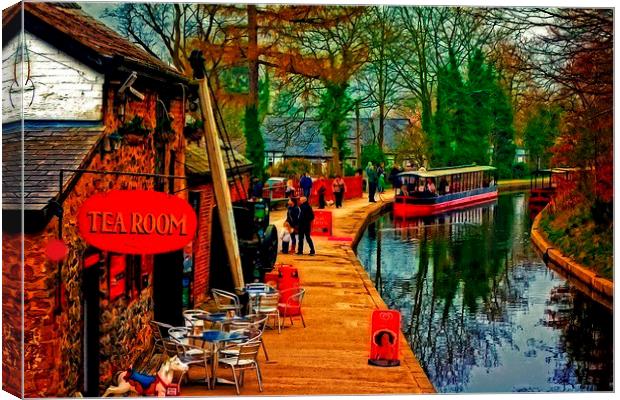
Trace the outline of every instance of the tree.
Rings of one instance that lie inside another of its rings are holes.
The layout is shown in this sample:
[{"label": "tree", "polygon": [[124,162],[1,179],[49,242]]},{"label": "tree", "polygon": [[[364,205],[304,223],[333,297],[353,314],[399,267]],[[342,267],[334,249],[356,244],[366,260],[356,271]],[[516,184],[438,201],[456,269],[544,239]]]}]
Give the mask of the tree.
[{"label": "tree", "polygon": [[[509,98],[504,89],[495,77],[491,89],[491,113],[493,120],[491,127],[491,143],[493,147],[492,165],[496,167],[499,178],[507,178],[511,177],[511,168],[514,161],[516,147],[514,140],[513,109]],[[491,71],[492,78],[495,74]]]},{"label": "tree", "polygon": [[357,90],[365,108],[372,108],[376,109],[378,120],[377,144],[382,148],[384,143],[385,120],[391,110],[399,100],[400,94],[397,85],[398,77],[394,68],[394,55],[398,50],[398,33],[394,24],[395,12],[394,7],[374,6],[369,9],[369,22],[373,28],[370,33],[369,52],[368,61],[357,75],[356,83],[359,86]]},{"label": "tree", "polygon": [[347,143],[349,127],[347,120],[347,116],[353,109],[354,104],[347,92],[348,85],[344,83],[337,84],[333,83],[327,83],[318,108],[318,115],[321,133],[325,139],[326,148],[332,148],[332,164],[333,174],[342,174],[340,163],[349,152],[346,143]]},{"label": "tree", "polygon": [[544,104],[536,104],[530,114],[523,132],[525,145],[529,153],[530,163],[535,169],[548,168],[552,154],[551,149],[559,132],[560,113],[558,108]]},{"label": "tree", "polygon": [[[344,146],[346,131],[345,118],[352,109],[352,103],[347,92],[351,79],[366,61],[368,53],[368,30],[367,9],[363,7],[329,6],[318,6],[308,7],[298,6],[299,11],[288,25],[279,26],[278,48],[283,50],[275,53],[287,56],[279,62],[281,72],[287,77],[296,77],[296,83],[301,84],[304,89],[316,90],[320,82],[320,97],[318,113],[327,148],[331,148],[334,172],[342,175],[342,167],[339,161],[345,150]],[[304,92],[301,96],[311,96]],[[308,85],[308,80],[314,81]]]}]

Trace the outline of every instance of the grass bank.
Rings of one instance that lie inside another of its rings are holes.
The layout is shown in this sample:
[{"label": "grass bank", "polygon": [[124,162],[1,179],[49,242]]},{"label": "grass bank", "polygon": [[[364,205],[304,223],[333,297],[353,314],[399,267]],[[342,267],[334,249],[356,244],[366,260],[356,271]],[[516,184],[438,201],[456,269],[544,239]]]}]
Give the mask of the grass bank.
[{"label": "grass bank", "polygon": [[551,213],[544,211],[540,221],[540,230],[546,238],[551,243],[566,256],[589,268],[596,273],[605,278],[613,281],[613,227],[601,226],[596,224],[589,208],[585,207],[576,207]]}]

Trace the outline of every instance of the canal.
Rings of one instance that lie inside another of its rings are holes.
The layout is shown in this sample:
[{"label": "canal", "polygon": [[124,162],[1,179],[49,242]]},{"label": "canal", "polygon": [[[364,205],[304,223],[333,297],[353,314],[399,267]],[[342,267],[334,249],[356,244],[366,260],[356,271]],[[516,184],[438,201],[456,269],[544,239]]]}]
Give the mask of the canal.
[{"label": "canal", "polygon": [[592,300],[570,284],[558,273],[548,268],[531,245],[529,233],[531,224],[527,202],[528,193],[501,194],[494,203],[433,217],[403,221],[395,220],[389,212],[381,216],[368,226],[357,248],[357,255],[388,307],[400,311],[402,315],[402,329],[411,348],[438,392],[444,393],[587,391],[613,391],[613,315],[610,309]]}]

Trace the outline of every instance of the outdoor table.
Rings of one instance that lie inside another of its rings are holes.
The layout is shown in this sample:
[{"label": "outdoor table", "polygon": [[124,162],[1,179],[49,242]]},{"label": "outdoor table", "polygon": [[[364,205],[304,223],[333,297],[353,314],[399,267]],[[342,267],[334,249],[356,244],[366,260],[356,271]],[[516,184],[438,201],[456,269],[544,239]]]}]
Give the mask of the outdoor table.
[{"label": "outdoor table", "polygon": [[247,340],[248,338],[245,334],[238,332],[226,332],[218,330],[205,330],[199,335],[188,334],[184,338],[180,339],[182,343],[191,339],[199,340],[208,343],[212,346],[212,353],[211,358],[212,368],[211,366],[212,383],[211,387],[214,388],[216,381],[216,370],[219,359],[219,346],[224,343],[242,340]]},{"label": "outdoor table", "polygon": [[263,287],[253,287],[246,284],[246,288],[241,289],[241,292],[247,294],[249,298],[248,303],[248,314],[252,314],[252,309],[258,307],[258,300],[261,295],[269,294],[278,293],[278,290],[270,286],[266,285]]},{"label": "outdoor table", "polygon": [[212,324],[219,324],[222,328],[227,325],[234,322],[240,322],[247,321],[247,318],[242,316],[230,316],[226,313],[209,313],[211,314],[199,315],[193,317],[197,319],[208,322]]}]

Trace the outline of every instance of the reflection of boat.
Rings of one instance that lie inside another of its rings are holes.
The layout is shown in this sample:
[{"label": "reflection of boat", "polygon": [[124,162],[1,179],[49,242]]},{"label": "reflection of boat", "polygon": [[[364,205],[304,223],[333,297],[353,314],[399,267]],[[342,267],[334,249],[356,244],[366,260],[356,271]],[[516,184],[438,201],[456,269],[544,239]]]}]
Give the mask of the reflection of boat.
[{"label": "reflection of boat", "polygon": [[404,217],[432,215],[459,208],[492,200],[497,197],[497,188],[494,177],[495,168],[490,166],[459,166],[445,168],[413,171],[401,173],[397,176],[401,179],[402,186],[400,191],[395,198],[393,209],[395,217]]}]

